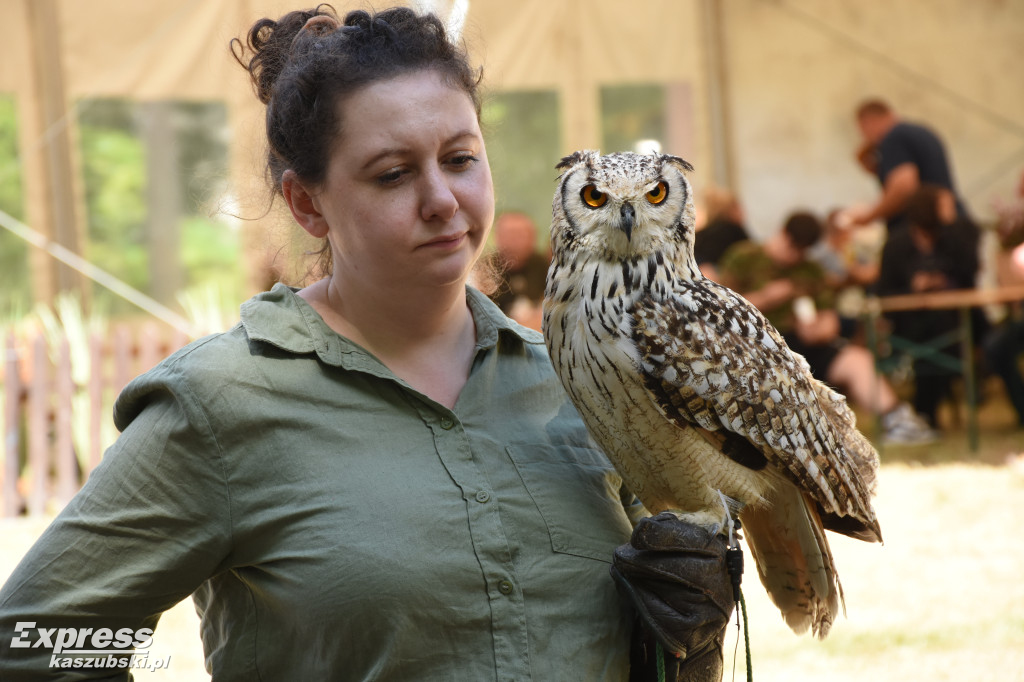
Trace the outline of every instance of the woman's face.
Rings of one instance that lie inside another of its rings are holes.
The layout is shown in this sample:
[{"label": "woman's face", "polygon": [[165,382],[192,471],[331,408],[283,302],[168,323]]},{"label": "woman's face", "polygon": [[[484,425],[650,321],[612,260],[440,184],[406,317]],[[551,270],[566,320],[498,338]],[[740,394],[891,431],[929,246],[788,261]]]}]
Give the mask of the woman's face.
[{"label": "woman's face", "polygon": [[364,285],[437,286],[465,282],[484,245],[494,216],[493,186],[483,140],[472,101],[467,93],[446,83],[435,71],[419,71],[366,85],[339,103],[342,132],[335,142],[325,181],[311,199],[322,217],[320,228],[331,242],[335,278]]}]

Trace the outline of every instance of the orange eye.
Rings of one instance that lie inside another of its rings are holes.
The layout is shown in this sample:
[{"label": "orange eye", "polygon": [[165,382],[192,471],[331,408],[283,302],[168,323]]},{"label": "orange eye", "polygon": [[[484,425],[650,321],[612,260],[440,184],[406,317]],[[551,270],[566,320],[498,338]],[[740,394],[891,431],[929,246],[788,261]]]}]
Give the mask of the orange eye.
[{"label": "orange eye", "polygon": [[657,186],[646,194],[646,198],[651,204],[656,205],[663,203],[667,197],[668,193],[668,186],[664,181],[660,181]]},{"label": "orange eye", "polygon": [[595,185],[590,184],[583,187],[581,191],[581,196],[585,204],[589,207],[594,208],[598,208],[604,205],[607,200],[607,195],[597,190]]}]

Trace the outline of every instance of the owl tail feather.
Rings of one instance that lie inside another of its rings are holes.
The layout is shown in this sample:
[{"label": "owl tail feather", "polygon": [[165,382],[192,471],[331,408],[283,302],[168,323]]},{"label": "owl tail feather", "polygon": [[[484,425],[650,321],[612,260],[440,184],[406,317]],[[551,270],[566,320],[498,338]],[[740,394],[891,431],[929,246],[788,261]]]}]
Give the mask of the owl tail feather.
[{"label": "owl tail feather", "polygon": [[843,594],[821,520],[812,503],[792,485],[783,485],[768,505],[747,506],[740,515],[745,536],[756,564],[759,576],[772,601],[780,610],[787,624],[798,635],[810,630],[819,639],[825,639],[836,617],[841,603],[845,614]]}]

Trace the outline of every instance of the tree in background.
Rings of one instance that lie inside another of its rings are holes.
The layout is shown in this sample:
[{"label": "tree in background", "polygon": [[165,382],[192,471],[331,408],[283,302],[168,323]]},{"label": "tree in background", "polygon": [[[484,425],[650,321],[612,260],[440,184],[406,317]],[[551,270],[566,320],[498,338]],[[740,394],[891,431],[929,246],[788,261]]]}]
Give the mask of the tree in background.
[{"label": "tree in background", "polygon": [[[24,220],[23,186],[18,149],[18,142],[16,104],[14,97],[9,95],[0,95],[0,209],[18,220]],[[23,241],[8,231],[0,229],[0,318],[16,317],[28,311],[31,307],[30,275],[28,263],[28,247]]]}]

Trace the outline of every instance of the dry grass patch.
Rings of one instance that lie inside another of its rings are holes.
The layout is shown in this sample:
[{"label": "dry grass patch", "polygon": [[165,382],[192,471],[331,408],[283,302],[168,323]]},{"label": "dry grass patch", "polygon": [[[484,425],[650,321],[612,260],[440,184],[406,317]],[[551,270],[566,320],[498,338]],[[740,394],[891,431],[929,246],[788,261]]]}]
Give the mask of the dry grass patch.
[{"label": "dry grass patch", "polygon": [[[915,455],[889,450],[883,459],[898,462],[883,466],[877,505],[887,544],[871,545],[832,535],[834,554],[845,590],[848,618],[839,620],[824,643],[793,635],[768,600],[749,560],[745,583],[753,650],[754,679],[759,682],[813,680],[836,682],[903,682],[907,680],[994,682],[1024,682],[1024,544],[1017,526],[1024,503],[1024,463],[1019,460],[999,466],[980,464],[913,464]],[[139,680],[206,680],[195,610],[187,599],[165,615],[155,633],[151,657],[172,657],[170,670],[135,675]],[[46,524],[39,520],[0,521],[0,579],[5,578]],[[735,629],[728,642],[726,681],[732,678],[731,658]],[[736,680],[744,680],[741,650]],[[1001,459],[990,452],[981,461]],[[941,447],[956,449],[961,446],[948,443]],[[992,453],[1005,447],[997,442]]]}]

